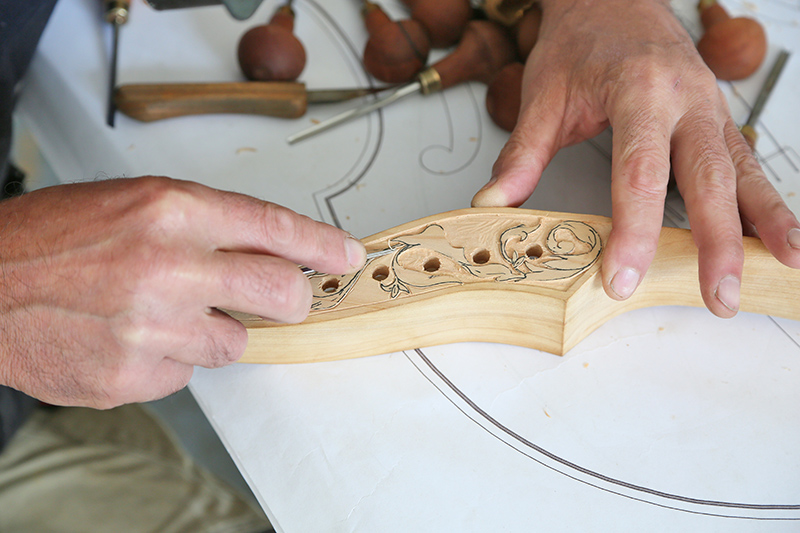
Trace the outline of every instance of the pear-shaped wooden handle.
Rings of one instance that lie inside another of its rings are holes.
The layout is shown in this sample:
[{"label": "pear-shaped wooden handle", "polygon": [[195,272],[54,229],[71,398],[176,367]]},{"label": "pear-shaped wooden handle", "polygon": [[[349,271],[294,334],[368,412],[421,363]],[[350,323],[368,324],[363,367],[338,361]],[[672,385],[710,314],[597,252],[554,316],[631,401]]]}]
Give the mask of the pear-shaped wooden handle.
[{"label": "pear-shaped wooden handle", "polygon": [[[607,320],[629,310],[659,305],[704,306],[699,288],[696,247],[689,230],[663,228],[654,261],[637,291],[626,301],[611,300],[605,293],[599,276],[605,242],[611,229],[611,219],[595,216],[554,213],[517,209],[473,209],[450,212],[403,225],[363,240],[369,251],[391,249],[389,253],[371,260],[356,274],[341,276],[314,274],[310,279],[315,294],[311,313],[304,323],[293,325],[277,324],[250,316],[236,315],[249,329],[249,343],[242,362],[275,363],[325,361],[385,353],[424,346],[467,341],[497,342],[525,346],[562,355]],[[745,261],[741,287],[741,310],[800,320],[800,271],[778,263],[758,239],[744,238]]]},{"label": "pear-shaped wooden handle", "polygon": [[121,86],[116,89],[114,98],[117,109],[130,117],[146,122],[188,115],[233,113],[240,114],[254,114],[285,118],[296,118],[305,114],[307,107],[307,96],[305,84],[297,82],[230,82],[224,83],[135,84]]}]

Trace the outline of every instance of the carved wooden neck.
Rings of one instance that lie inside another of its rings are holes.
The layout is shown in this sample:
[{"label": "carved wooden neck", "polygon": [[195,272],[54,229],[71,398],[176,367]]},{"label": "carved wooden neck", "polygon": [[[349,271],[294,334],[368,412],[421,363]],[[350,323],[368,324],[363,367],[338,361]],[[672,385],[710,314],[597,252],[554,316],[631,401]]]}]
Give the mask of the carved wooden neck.
[{"label": "carved wooden neck", "polygon": [[[625,302],[613,301],[604,292],[599,274],[605,242],[611,229],[610,218],[545,212],[518,209],[488,209],[472,208],[421,219],[364,239],[368,251],[392,249],[390,253],[370,260],[360,272],[342,277],[316,273],[309,278],[315,294],[309,319],[298,325],[277,324],[252,317],[236,316],[249,328],[250,340],[243,362],[277,363],[334,360],[462,341],[498,342],[526,346],[562,355],[609,318],[633,309],[658,305],[703,306],[697,275],[697,250],[688,230],[663,228],[654,262],[635,294]],[[800,272],[778,263],[757,239],[745,238],[745,266],[741,289],[741,310],[800,320]]]}]

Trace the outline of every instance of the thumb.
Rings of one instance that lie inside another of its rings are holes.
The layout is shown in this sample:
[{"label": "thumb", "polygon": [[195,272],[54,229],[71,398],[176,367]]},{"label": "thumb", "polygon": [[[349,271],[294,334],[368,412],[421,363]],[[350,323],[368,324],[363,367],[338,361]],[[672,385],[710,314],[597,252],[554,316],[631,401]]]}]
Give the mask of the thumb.
[{"label": "thumb", "polygon": [[563,115],[557,110],[563,110],[563,105],[552,105],[562,98],[551,99],[543,92],[538,92],[527,104],[523,101],[522,110],[516,126],[494,164],[490,181],[476,193],[472,200],[472,207],[496,207],[519,206],[530,197],[538,183],[544,170],[558,149],[558,142]]}]

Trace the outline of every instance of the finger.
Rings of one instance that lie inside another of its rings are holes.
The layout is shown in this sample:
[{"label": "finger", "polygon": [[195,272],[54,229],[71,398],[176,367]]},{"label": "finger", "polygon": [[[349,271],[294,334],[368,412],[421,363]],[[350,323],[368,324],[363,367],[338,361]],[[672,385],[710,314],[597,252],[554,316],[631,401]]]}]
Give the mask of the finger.
[{"label": "finger", "polygon": [[193,374],[193,366],[172,359],[166,358],[153,367],[152,372],[140,388],[132,390],[132,394],[121,403],[138,403],[158,400],[181,390],[188,384]]},{"label": "finger", "polygon": [[698,248],[699,283],[702,296],[707,307],[716,315],[725,318],[734,316],[739,309],[739,291],[743,262],[742,229],[737,203],[736,184],[736,172],[725,140],[723,126],[727,120],[718,116],[707,117],[687,116],[679,123],[674,136],[673,164],[679,189],[684,199],[694,240]]},{"label": "finger", "polygon": [[139,185],[149,192],[147,219],[160,221],[156,224],[172,232],[176,228],[192,232],[192,236],[213,250],[219,249],[273,255],[322,271],[337,274],[352,272],[363,266],[366,256],[363,245],[347,233],[330,225],[318,222],[283,207],[248,196],[209,188],[195,183],[151,177],[139,180]]},{"label": "finger", "polygon": [[206,292],[205,301],[210,306],[254,314],[279,322],[296,323],[303,321],[308,314],[312,299],[311,284],[296,264],[276,257],[264,255],[217,251],[214,255],[212,268],[207,272],[203,285]]},{"label": "finger", "polygon": [[740,211],[744,219],[743,223],[752,226],[754,235],[760,238],[771,253],[780,261],[788,266],[800,269],[800,224],[795,216],[769,181],[745,140],[731,119],[725,125],[725,139],[735,166],[738,178],[738,199]]},{"label": "finger", "polygon": [[201,315],[187,318],[185,323],[175,325],[174,330],[181,330],[184,337],[182,342],[173,342],[175,349],[165,354],[165,359],[170,359],[191,366],[201,366],[207,368],[218,368],[236,362],[242,355],[247,345],[248,337],[246,329],[242,323],[223,312],[216,309],[208,309]]},{"label": "finger", "polygon": [[98,409],[110,409],[124,404],[144,402],[156,400],[172,394],[185,387],[191,378],[193,371],[193,365],[170,358],[165,358],[151,364],[145,363],[137,363],[123,364],[113,368],[100,369],[96,376],[100,389],[95,391],[92,395],[85,398],[71,399],[67,405],[92,407]]},{"label": "finger", "polygon": [[635,108],[622,106],[617,113],[620,117],[614,127],[612,151],[612,227],[604,257],[602,271],[604,287],[609,296],[618,300],[624,300],[631,296],[638,286],[654,257],[663,221],[663,209],[670,168],[669,154],[670,124],[665,112],[659,109]]},{"label": "finger", "polygon": [[233,193],[223,193],[224,198],[220,209],[228,212],[220,229],[220,241],[228,243],[227,249],[271,254],[327,273],[342,274],[354,271],[362,267],[366,259],[366,252],[362,243],[346,232],[327,224],[318,222],[278,205]]},{"label": "finger", "polygon": [[[529,80],[527,76],[523,79],[524,86],[536,88],[532,94],[524,93],[518,122],[500,153],[493,167],[491,180],[472,198],[472,207],[496,207],[519,206],[529,198],[540,180],[542,173],[559,148],[559,134],[563,122],[565,90],[557,90],[557,83],[541,83],[541,77]],[[530,68],[526,65],[526,75]],[[535,59],[532,55],[529,63]]]}]

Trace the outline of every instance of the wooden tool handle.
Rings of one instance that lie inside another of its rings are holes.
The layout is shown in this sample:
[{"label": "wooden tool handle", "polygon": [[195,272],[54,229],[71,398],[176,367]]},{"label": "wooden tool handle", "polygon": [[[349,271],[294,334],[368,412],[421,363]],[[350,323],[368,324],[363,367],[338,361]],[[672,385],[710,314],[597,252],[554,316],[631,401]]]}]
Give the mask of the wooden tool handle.
[{"label": "wooden tool handle", "polygon": [[534,0],[484,0],[483,8],[488,18],[506,26],[512,26],[518,22],[522,17],[525,11],[534,4]]},{"label": "wooden tool handle", "polygon": [[[302,324],[277,324],[250,315],[234,315],[248,327],[249,343],[241,362],[264,363],[287,363],[325,361],[385,353],[425,346],[468,341],[508,343],[563,354],[603,323],[625,311],[658,305],[703,306],[698,279],[697,250],[689,230],[663,228],[654,261],[637,291],[627,301],[616,301],[605,295],[600,274],[604,247],[611,228],[610,218],[513,209],[474,209],[451,212],[408,223],[365,239],[367,250],[388,250],[386,254],[368,261],[362,271],[342,277],[316,273],[310,277],[314,298],[310,315]],[[745,262],[741,288],[741,310],[800,320],[800,271],[780,264],[757,238],[744,238]]]},{"label": "wooden tool handle", "polygon": [[514,60],[517,55],[513,44],[508,37],[505,31],[493,22],[482,20],[473,20],[467,25],[458,47],[450,54],[435,64],[433,68],[438,72],[441,79],[442,89],[446,89],[466,81],[479,81],[488,84],[502,67]]},{"label": "wooden tool handle", "polygon": [[297,82],[232,82],[228,83],[143,84],[122,85],[115,91],[115,104],[120,111],[133,118],[146,122],[189,115],[230,113],[263,115],[285,118],[296,118],[303,115],[308,107],[305,85]]}]

